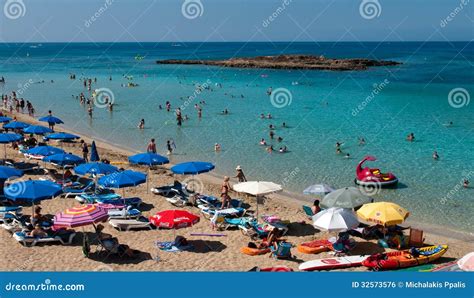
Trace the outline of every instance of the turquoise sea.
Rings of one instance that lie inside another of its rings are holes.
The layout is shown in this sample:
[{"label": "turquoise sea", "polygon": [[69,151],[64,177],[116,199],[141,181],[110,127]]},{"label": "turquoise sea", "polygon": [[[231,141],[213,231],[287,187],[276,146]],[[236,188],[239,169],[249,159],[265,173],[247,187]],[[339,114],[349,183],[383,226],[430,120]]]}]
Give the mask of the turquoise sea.
[{"label": "turquoise sea", "polygon": [[[160,153],[165,153],[166,140],[172,138],[177,146],[173,161],[201,160],[216,163],[216,175],[233,174],[236,165],[241,165],[249,179],[268,180],[283,184],[286,190],[299,194],[309,184],[325,182],[337,188],[352,185],[358,161],[368,154],[376,156],[378,161],[370,165],[393,173],[399,177],[401,184],[396,190],[384,190],[373,196],[378,200],[394,201],[407,208],[414,220],[470,231],[474,229],[474,103],[468,104],[474,92],[474,44],[465,42],[441,43],[346,43],[146,43],[0,44],[0,73],[7,81],[0,87],[3,94],[16,90],[34,104],[39,116],[50,110],[66,122],[66,127],[135,150],[144,150],[149,139],[156,137]],[[213,59],[280,54],[311,54],[337,58],[355,57],[393,60],[404,63],[399,66],[347,72],[247,69],[233,69],[203,66],[157,65],[155,61],[161,59]],[[116,105],[112,113],[103,108],[95,108],[92,119],[74,97],[82,92],[89,94],[80,81],[80,77],[98,78],[92,89],[107,88],[113,92]],[[290,152],[268,154],[258,143],[262,137],[269,141],[269,124],[276,125],[275,135],[283,137],[283,142],[270,142],[277,148],[286,145]],[[191,117],[180,128],[176,124],[173,113],[157,109],[168,100],[174,108],[183,105],[183,113]],[[268,87],[288,89],[274,105],[266,92]],[[193,105],[203,100],[203,118],[199,120]],[[139,86],[134,88],[120,87],[128,82],[123,75],[131,76]],[[212,87],[197,95],[196,85],[207,83]],[[343,155],[334,154],[336,141],[343,142]],[[415,133],[416,141],[411,144],[404,139],[409,132]],[[471,179],[471,189],[460,188],[463,179]],[[142,117],[146,122],[146,129],[140,131],[136,126]],[[223,150],[219,153],[213,152],[213,143],[221,143]],[[272,113],[273,119],[259,119],[261,113]],[[366,138],[366,146],[358,146],[358,137]],[[437,162],[431,158],[435,149],[441,157]],[[69,79],[69,73],[76,73],[77,80]],[[229,116],[219,113],[228,108]],[[344,158],[345,153],[350,153],[351,159]],[[280,127],[285,121],[289,128]],[[452,121],[452,126],[444,125]]]}]

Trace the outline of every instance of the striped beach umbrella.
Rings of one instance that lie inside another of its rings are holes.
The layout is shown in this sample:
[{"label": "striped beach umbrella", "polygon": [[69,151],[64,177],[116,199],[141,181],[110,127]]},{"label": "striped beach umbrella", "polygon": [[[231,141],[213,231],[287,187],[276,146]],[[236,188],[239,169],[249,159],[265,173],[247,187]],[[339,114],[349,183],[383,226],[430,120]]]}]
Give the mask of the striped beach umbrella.
[{"label": "striped beach umbrella", "polygon": [[89,204],[84,206],[75,207],[67,209],[63,212],[56,214],[54,218],[54,229],[65,228],[72,228],[84,226],[106,221],[108,218],[108,211],[104,208],[97,205]]}]

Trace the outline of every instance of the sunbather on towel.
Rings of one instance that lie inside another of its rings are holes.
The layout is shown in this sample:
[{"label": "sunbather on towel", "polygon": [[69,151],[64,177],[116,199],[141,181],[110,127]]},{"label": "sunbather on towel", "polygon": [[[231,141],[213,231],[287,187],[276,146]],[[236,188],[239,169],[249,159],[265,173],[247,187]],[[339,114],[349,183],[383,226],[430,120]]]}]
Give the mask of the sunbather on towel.
[{"label": "sunbather on towel", "polygon": [[128,245],[123,244],[119,244],[119,243],[118,239],[109,234],[105,233],[102,232],[104,228],[104,226],[99,224],[97,227],[97,234],[99,239],[107,249],[113,249],[115,246],[120,254],[125,254],[130,257],[135,257],[136,255],[136,251],[131,249]]}]

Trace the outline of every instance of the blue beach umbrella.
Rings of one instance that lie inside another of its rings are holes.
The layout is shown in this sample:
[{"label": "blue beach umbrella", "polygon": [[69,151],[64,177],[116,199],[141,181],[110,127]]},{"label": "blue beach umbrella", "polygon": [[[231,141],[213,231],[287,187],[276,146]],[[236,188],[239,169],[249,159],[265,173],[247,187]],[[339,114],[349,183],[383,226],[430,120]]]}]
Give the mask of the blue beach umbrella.
[{"label": "blue beach umbrella", "polygon": [[27,154],[43,156],[48,156],[57,154],[66,153],[62,149],[50,146],[38,146],[27,150],[26,152]]},{"label": "blue beach umbrella", "polygon": [[93,141],[91,145],[91,152],[90,161],[93,162],[100,161],[100,160],[96,146],[95,141]]},{"label": "blue beach umbrella", "polygon": [[62,132],[59,133],[54,133],[46,136],[45,139],[63,140],[69,140],[78,139],[81,137],[73,134]]},{"label": "blue beach umbrella", "polygon": [[22,129],[26,128],[30,126],[31,125],[23,122],[15,121],[13,121],[3,125],[3,128],[8,129]]},{"label": "blue beach umbrella", "polygon": [[50,123],[57,124],[63,124],[64,122],[60,119],[54,116],[49,115],[47,116],[46,116],[39,118],[39,121]]},{"label": "blue beach umbrella", "polygon": [[0,143],[4,144],[4,150],[5,154],[4,157],[6,160],[7,156],[6,144],[9,143],[15,142],[21,140],[23,137],[21,135],[13,133],[1,133],[0,136]]},{"label": "blue beach umbrella", "polygon": [[8,122],[12,120],[12,118],[4,116],[0,116],[0,122],[3,123]]},{"label": "blue beach umbrella", "polygon": [[12,177],[19,177],[23,176],[23,172],[22,171],[11,167],[5,166],[0,166],[0,179],[4,180],[8,179]]},{"label": "blue beach umbrella", "polygon": [[141,153],[128,157],[129,162],[132,164],[145,165],[150,166],[157,165],[161,165],[169,163],[169,159],[160,155],[155,153],[151,153],[147,152],[148,153]]},{"label": "blue beach umbrella", "polygon": [[62,193],[62,189],[60,185],[50,181],[44,180],[29,180],[27,181],[20,181],[16,182],[4,187],[4,193],[6,198],[13,201],[19,201],[17,200],[25,201],[33,203],[43,200],[52,198],[57,196]]},{"label": "blue beach umbrella", "polygon": [[106,175],[118,171],[117,167],[108,164],[96,162],[91,162],[93,163],[88,163],[77,166],[74,169],[75,172],[81,175],[92,174],[96,175],[101,174]]},{"label": "blue beach umbrella", "polygon": [[52,133],[53,131],[49,128],[43,126],[37,125],[31,125],[23,130],[24,133],[42,135],[48,133]]},{"label": "blue beach umbrella", "polygon": [[194,162],[189,162],[181,163],[176,165],[171,168],[171,171],[176,174],[189,175],[195,175],[203,173],[208,172],[214,169],[216,167],[211,163],[206,162],[192,161]]},{"label": "blue beach umbrella", "polygon": [[146,182],[146,174],[139,172],[130,170],[121,171],[117,172],[101,177],[98,181],[99,184],[105,187],[114,188],[121,188],[135,186],[142,184]]},{"label": "blue beach umbrella", "polygon": [[61,166],[72,165],[76,165],[81,164],[85,162],[81,157],[71,154],[67,153],[61,153],[59,154],[51,155],[44,158],[43,161],[57,164]]}]

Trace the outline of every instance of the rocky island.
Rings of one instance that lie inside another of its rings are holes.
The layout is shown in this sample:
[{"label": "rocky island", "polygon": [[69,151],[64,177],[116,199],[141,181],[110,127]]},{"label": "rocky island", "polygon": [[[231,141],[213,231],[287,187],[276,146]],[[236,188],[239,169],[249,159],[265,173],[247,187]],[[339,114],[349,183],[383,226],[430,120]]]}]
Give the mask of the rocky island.
[{"label": "rocky island", "polygon": [[399,62],[392,61],[374,60],[361,58],[337,59],[326,58],[323,56],[301,55],[278,55],[276,56],[261,56],[246,58],[242,57],[223,60],[182,60],[178,59],[158,60],[156,64],[170,64],[193,65],[204,65],[228,67],[241,68],[254,68],[277,69],[294,69],[317,70],[349,71],[352,70],[364,70],[370,67],[383,66],[392,66],[402,64]]}]

